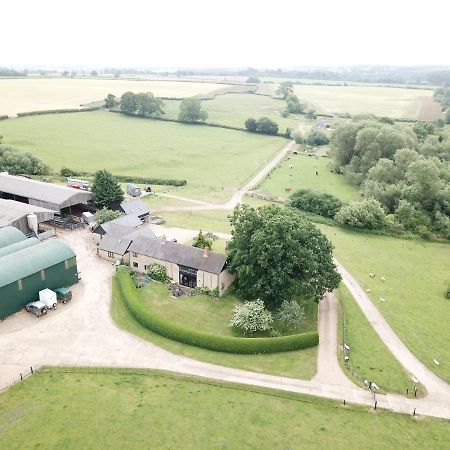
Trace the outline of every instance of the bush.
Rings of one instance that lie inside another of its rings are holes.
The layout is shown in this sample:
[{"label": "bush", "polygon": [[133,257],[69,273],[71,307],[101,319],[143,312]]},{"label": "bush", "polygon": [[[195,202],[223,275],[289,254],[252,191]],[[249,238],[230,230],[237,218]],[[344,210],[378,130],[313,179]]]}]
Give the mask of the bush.
[{"label": "bush", "polygon": [[257,124],[255,119],[253,118],[248,118],[245,122],[245,128],[250,132],[256,132],[257,130]]},{"label": "bush", "polygon": [[329,139],[326,134],[319,130],[312,129],[307,135],[306,139],[306,143],[309,145],[314,146],[320,146],[329,144]]},{"label": "bush", "polygon": [[344,206],[339,210],[335,216],[335,218],[338,222],[351,227],[363,229],[375,229],[382,228],[385,224],[385,214],[381,204],[376,200],[371,198],[356,202],[350,202],[350,204]]},{"label": "bush", "polygon": [[275,320],[280,324],[283,329],[290,330],[295,330],[299,325],[305,315],[304,310],[298,303],[297,301],[293,300],[289,301],[285,300],[281,305],[275,316]]},{"label": "bush", "polygon": [[266,309],[262,300],[258,299],[254,301],[248,301],[243,304],[235,306],[233,316],[229,323],[229,327],[235,327],[239,329],[244,333],[251,333],[270,330],[273,319],[271,312]]},{"label": "bush", "polygon": [[95,220],[98,224],[102,224],[118,218],[122,216],[123,214],[119,211],[108,209],[105,207],[101,208],[103,209],[98,210],[96,214],[95,215]]},{"label": "bush", "polygon": [[128,268],[121,267],[113,280],[114,292],[124,304],[130,314],[141,326],[170,339],[190,345],[196,346],[210,350],[238,354],[248,354],[273,353],[298,350],[317,346],[319,341],[318,332],[312,332],[274,338],[243,338],[217,335],[186,328],[172,322],[156,314],[143,303],[135,287]]},{"label": "bush", "polygon": [[171,278],[167,275],[165,267],[159,264],[155,263],[148,265],[147,268],[147,273],[151,279],[164,283],[167,283],[171,281]]},{"label": "bush", "polygon": [[101,106],[96,106],[98,107],[76,108],[71,108],[51,110],[32,111],[28,112],[18,113],[17,116],[20,117],[32,116],[36,115],[59,114],[71,113],[86,112],[98,110],[102,108]]},{"label": "bush", "polygon": [[62,167],[60,170],[60,175],[63,177],[70,178],[68,177],[83,176],[92,176],[94,175],[88,172],[75,170],[67,167]]},{"label": "bush", "polygon": [[192,246],[195,247],[203,249],[207,246],[210,250],[212,248],[213,240],[212,238],[208,237],[203,234],[202,230],[200,230],[199,233],[193,240]]},{"label": "bush", "polygon": [[445,297],[448,299],[450,299],[450,284],[445,292]]},{"label": "bush", "polygon": [[27,152],[23,153],[13,148],[5,146],[0,146],[0,172],[6,171],[12,175],[48,175],[50,172],[50,168],[38,158]]},{"label": "bush", "polygon": [[211,290],[205,287],[201,287],[197,286],[195,289],[195,293],[198,295],[202,295],[211,297],[218,298],[219,296],[219,291],[218,287],[215,288]]},{"label": "bush", "polygon": [[9,116],[7,115],[0,115],[0,120],[5,120],[9,118]]},{"label": "bush", "polygon": [[260,82],[260,79],[256,76],[249,76],[246,81],[246,83],[257,84],[261,83]]},{"label": "bush", "polygon": [[302,132],[298,130],[296,130],[291,132],[291,139],[293,139],[296,143],[297,144],[301,144],[304,142],[304,138]]},{"label": "bush", "polygon": [[257,120],[256,125],[257,123],[257,132],[262,134],[275,135],[278,133],[278,124],[273,121],[267,117],[262,117]]},{"label": "bush", "polygon": [[290,197],[289,205],[293,207],[325,217],[334,218],[336,214],[342,205],[342,202],[331,194],[317,192],[307,189],[302,189],[294,192]]}]

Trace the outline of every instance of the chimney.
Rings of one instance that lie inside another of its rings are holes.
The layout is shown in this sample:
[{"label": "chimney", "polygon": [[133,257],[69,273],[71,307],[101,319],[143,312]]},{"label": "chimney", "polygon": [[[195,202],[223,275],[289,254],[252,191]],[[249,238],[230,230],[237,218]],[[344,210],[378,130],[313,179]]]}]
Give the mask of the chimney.
[{"label": "chimney", "polygon": [[203,250],[203,256],[204,258],[208,258],[209,248],[208,246],[205,246]]},{"label": "chimney", "polygon": [[161,238],[161,245],[165,245],[166,243],[166,239],[167,241],[166,235],[162,235]]}]

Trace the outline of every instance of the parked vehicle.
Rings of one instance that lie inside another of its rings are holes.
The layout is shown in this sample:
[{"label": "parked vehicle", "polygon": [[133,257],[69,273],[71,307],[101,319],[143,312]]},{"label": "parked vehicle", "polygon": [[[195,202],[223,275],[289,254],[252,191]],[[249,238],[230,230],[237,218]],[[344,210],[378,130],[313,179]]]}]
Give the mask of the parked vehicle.
[{"label": "parked vehicle", "polygon": [[131,183],[127,183],[127,193],[133,197],[139,197],[141,194],[141,189],[133,184]]},{"label": "parked vehicle", "polygon": [[44,289],[39,292],[39,301],[46,305],[47,309],[51,308],[56,309],[57,305],[57,296],[55,292],[49,289]]},{"label": "parked vehicle", "polygon": [[150,186],[146,186],[148,187],[145,187],[145,192],[150,193],[152,193],[152,188]]},{"label": "parked vehicle", "polygon": [[71,290],[66,287],[60,287],[62,288],[58,288],[54,289],[55,294],[56,292],[57,299],[61,301],[62,303],[66,303],[72,299],[72,294]]},{"label": "parked vehicle", "polygon": [[44,303],[40,301],[35,301],[37,302],[32,302],[27,304],[25,308],[29,312],[34,314],[38,317],[39,317],[46,314],[47,312],[47,307]]},{"label": "parked vehicle", "polygon": [[73,188],[88,191],[90,187],[89,182],[84,180],[68,178],[67,181],[67,186]]}]

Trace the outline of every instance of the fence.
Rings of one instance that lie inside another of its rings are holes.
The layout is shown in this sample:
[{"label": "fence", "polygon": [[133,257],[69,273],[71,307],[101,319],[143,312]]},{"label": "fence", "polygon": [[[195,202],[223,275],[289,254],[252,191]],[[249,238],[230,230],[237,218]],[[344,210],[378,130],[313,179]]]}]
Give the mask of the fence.
[{"label": "fence", "polygon": [[13,378],[10,382],[0,386],[0,392],[4,391],[8,389],[18,383],[22,381],[29,376],[39,372],[37,369],[30,366],[30,371],[20,372],[17,378]]}]

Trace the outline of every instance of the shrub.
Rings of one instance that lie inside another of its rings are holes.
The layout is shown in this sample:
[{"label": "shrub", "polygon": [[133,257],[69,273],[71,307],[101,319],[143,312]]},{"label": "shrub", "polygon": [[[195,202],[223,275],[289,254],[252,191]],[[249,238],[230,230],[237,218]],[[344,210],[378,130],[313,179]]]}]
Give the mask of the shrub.
[{"label": "shrub", "polygon": [[249,76],[246,81],[246,83],[258,84],[260,83],[260,79],[256,76]]},{"label": "shrub", "polygon": [[305,315],[304,309],[299,305],[297,301],[293,300],[290,301],[284,300],[277,312],[275,316],[275,320],[280,323],[281,327],[287,330],[295,330],[303,319]]},{"label": "shrub", "polygon": [[445,297],[448,299],[450,299],[450,284],[445,292]]},{"label": "shrub", "polygon": [[319,130],[312,129],[307,135],[306,138],[306,142],[308,145],[315,146],[320,146],[329,144],[329,139],[326,134]]},{"label": "shrub", "polygon": [[171,281],[171,278],[167,275],[165,267],[159,264],[155,263],[148,265],[147,268],[147,273],[151,279],[164,283],[167,283]]},{"label": "shrub", "polygon": [[210,250],[212,247],[213,239],[208,237],[203,234],[202,230],[200,230],[199,233],[193,240],[192,246],[195,247],[203,249],[207,246]]},{"label": "shrub", "polygon": [[17,114],[18,117],[32,116],[36,115],[59,114],[71,113],[86,112],[93,111],[101,109],[101,106],[95,106],[97,107],[75,108],[71,108],[51,110],[32,111],[20,113]]},{"label": "shrub", "polygon": [[256,125],[257,123],[257,132],[262,134],[275,135],[278,133],[278,124],[267,117],[262,117],[257,120]]},{"label": "shrub", "polygon": [[170,339],[190,345],[196,346],[210,350],[238,354],[248,354],[273,353],[297,350],[317,346],[319,341],[318,332],[312,332],[274,338],[243,338],[217,335],[183,327],[168,320],[156,314],[143,303],[135,286],[127,268],[120,268],[113,280],[114,293],[123,303],[130,314],[141,326]]},{"label": "shrub", "polygon": [[233,316],[229,323],[229,327],[236,327],[245,333],[252,333],[260,331],[266,331],[270,330],[273,319],[271,312],[266,309],[262,300],[258,299],[254,301],[248,301],[243,304],[235,306]]},{"label": "shrub", "polygon": [[385,223],[385,213],[379,202],[374,199],[370,198],[357,202],[350,202],[350,204],[344,206],[336,213],[335,218],[338,222],[351,227],[363,229],[373,229],[382,228]]},{"label": "shrub", "polygon": [[410,231],[417,232],[419,227],[423,227],[427,228],[430,224],[430,220],[428,216],[422,212],[418,210],[415,206],[407,201],[402,199],[399,202],[398,206],[395,211],[395,215],[398,221],[403,225],[405,229]]},{"label": "shrub", "polygon": [[219,290],[217,287],[211,290],[206,287],[202,287],[198,286],[195,289],[195,293],[199,295],[203,295],[211,297],[218,298],[219,296]]},{"label": "shrub", "polygon": [[245,122],[245,128],[250,132],[256,132],[257,130],[257,124],[255,119],[253,118],[248,118]]},{"label": "shrub", "polygon": [[325,217],[334,218],[336,214],[342,205],[342,202],[331,194],[317,192],[307,189],[302,189],[295,192],[290,196],[290,200],[289,202],[290,206]]},{"label": "shrub", "polygon": [[304,142],[304,138],[302,132],[298,130],[296,130],[291,132],[291,139],[293,139],[297,144],[301,144]]},{"label": "shrub", "polygon": [[27,152],[23,153],[13,148],[5,146],[0,146],[0,172],[4,171],[14,175],[48,175],[50,172],[50,168],[38,158]]},{"label": "shrub", "polygon": [[104,206],[103,208],[97,211],[95,215],[95,220],[98,224],[102,224],[109,221],[116,219],[122,216],[123,214],[119,211],[108,209]]}]

